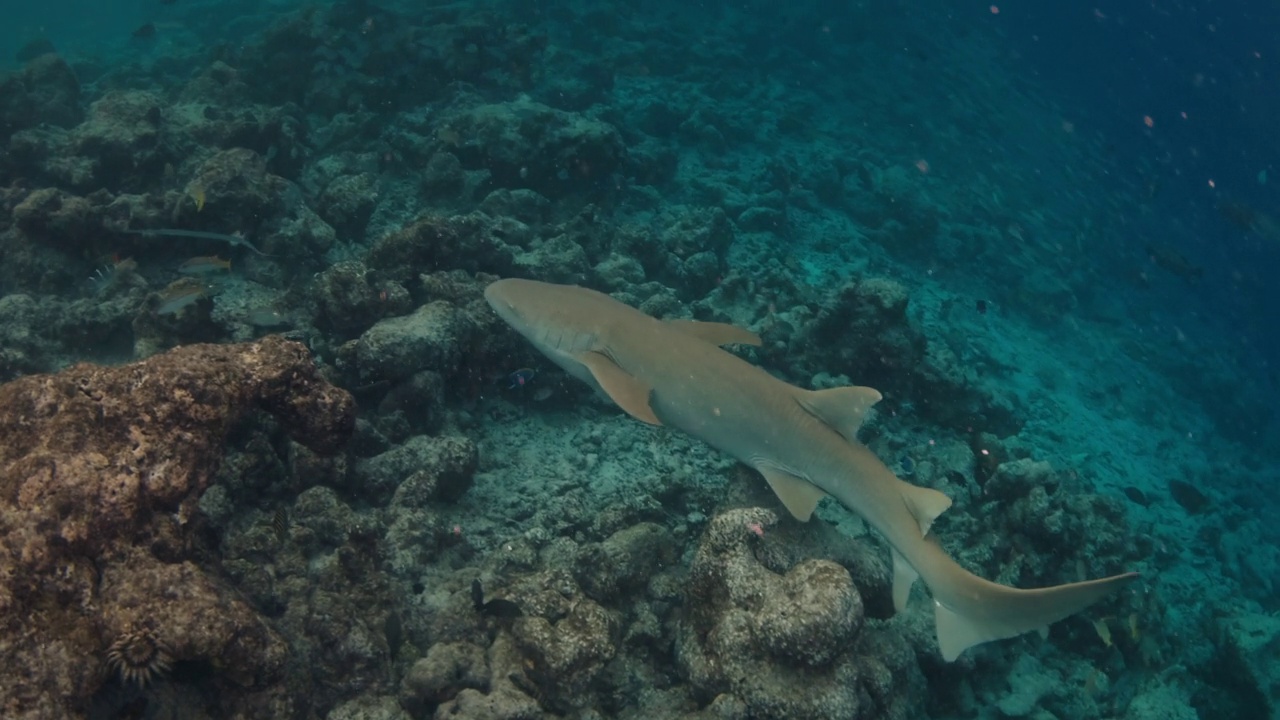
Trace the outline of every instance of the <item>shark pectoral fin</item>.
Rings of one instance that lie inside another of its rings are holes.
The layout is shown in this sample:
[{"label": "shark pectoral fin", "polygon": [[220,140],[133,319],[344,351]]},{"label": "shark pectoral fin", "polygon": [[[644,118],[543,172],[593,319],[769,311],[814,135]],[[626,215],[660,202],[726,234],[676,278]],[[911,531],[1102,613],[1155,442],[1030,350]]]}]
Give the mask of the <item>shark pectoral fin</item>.
[{"label": "shark pectoral fin", "polygon": [[893,565],[892,592],[895,612],[900,612],[904,610],[907,604],[913,584],[919,576],[917,572],[901,555],[895,548],[891,553]]},{"label": "shark pectoral fin", "polygon": [[822,489],[801,478],[781,470],[769,467],[757,467],[782,503],[797,520],[804,522],[808,521],[817,505],[826,494]]},{"label": "shark pectoral fin", "polygon": [[588,369],[602,390],[622,409],[634,418],[652,425],[662,425],[649,405],[651,388],[626,372],[607,356],[598,352],[590,351],[579,354],[576,359]]},{"label": "shark pectoral fin", "polygon": [[926,536],[935,519],[951,506],[952,500],[946,495],[939,491],[902,482],[902,496],[905,503],[912,515],[919,524],[922,536]]},{"label": "shark pectoral fin", "polygon": [[883,397],[879,392],[870,387],[850,386],[817,391],[800,391],[797,400],[809,413],[833,428],[849,441],[855,442],[857,433],[865,419],[868,410]]},{"label": "shark pectoral fin", "polygon": [[715,345],[740,344],[758,346],[762,344],[760,337],[754,333],[730,324],[714,322],[707,322],[692,320],[666,320],[666,324],[671,327]]}]

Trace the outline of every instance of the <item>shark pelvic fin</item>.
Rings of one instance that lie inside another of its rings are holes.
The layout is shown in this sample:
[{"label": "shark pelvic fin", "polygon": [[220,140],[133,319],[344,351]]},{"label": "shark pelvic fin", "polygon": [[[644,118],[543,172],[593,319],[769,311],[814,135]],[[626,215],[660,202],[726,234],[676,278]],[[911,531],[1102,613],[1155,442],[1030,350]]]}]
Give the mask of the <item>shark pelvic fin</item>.
[{"label": "shark pelvic fin", "polygon": [[590,351],[582,353],[576,357],[590,372],[603,391],[622,409],[634,418],[652,425],[662,425],[649,405],[650,387],[625,371],[606,355],[600,352]]},{"label": "shark pelvic fin", "polygon": [[906,607],[913,584],[919,576],[917,572],[901,555],[895,548],[892,552],[893,575],[892,580],[892,593],[895,612],[902,612]]},{"label": "shark pelvic fin", "polygon": [[922,536],[927,535],[931,526],[936,519],[951,506],[952,500],[946,495],[939,491],[902,482],[902,497],[909,511],[919,524]]},{"label": "shark pelvic fin", "polygon": [[805,410],[837,431],[850,442],[856,442],[856,437],[869,409],[882,398],[880,392],[868,387],[850,386],[817,391],[799,391],[798,401]]},{"label": "shark pelvic fin", "polygon": [[770,467],[757,467],[783,504],[796,519],[804,522],[808,521],[817,505],[825,495],[824,491],[806,480],[785,471]]},{"label": "shark pelvic fin", "polygon": [[714,322],[706,322],[694,320],[666,320],[666,324],[676,329],[715,345],[739,344],[755,346],[760,346],[762,342],[759,336],[752,332],[730,324]]}]

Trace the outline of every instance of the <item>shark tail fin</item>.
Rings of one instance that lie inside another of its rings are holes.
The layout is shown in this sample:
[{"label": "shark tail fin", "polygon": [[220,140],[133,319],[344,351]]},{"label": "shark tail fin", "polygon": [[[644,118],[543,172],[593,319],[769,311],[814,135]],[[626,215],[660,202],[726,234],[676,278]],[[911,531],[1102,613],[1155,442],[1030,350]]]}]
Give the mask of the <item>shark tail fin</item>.
[{"label": "shark tail fin", "polygon": [[1048,625],[1078,612],[1139,577],[1135,572],[1100,579],[1037,589],[1014,589],[969,576],[978,582],[979,587],[971,587],[969,595],[959,602],[945,604],[935,596],[935,618],[938,643],[944,661],[954,661],[965,649],[985,642],[1008,638],[1035,630],[1046,636]]}]

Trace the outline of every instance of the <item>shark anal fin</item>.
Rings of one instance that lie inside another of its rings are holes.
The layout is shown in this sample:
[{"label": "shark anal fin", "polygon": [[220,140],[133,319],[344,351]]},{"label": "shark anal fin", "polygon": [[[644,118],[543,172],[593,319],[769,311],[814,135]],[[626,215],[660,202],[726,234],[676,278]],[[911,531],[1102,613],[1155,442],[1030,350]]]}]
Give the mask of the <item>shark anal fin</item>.
[{"label": "shark anal fin", "polygon": [[927,535],[931,526],[936,519],[951,506],[952,500],[942,492],[928,488],[918,486],[902,482],[902,493],[903,499],[908,509],[919,524],[922,536]]},{"label": "shark anal fin", "polygon": [[760,346],[762,342],[759,336],[752,332],[730,324],[714,322],[707,322],[692,320],[666,320],[665,323],[671,327],[715,345],[740,344],[756,346]]},{"label": "shark anal fin", "polygon": [[895,612],[902,612],[906,607],[914,582],[919,576],[917,572],[895,548],[892,552],[892,590]]},{"label": "shark anal fin", "polygon": [[937,638],[943,659],[948,662],[954,661],[964,650],[982,643],[1014,637],[1025,632],[1037,632],[1043,640],[1048,638],[1048,624],[1041,625],[1025,630],[1007,625],[999,621],[984,621],[967,618],[935,601],[935,618]]},{"label": "shark anal fin", "polygon": [[980,623],[972,621],[949,609],[935,600],[935,619],[937,639],[942,657],[946,662],[952,662],[966,649],[985,642],[1014,636],[1019,633],[1005,631],[997,626],[987,627]]},{"label": "shark anal fin", "polygon": [[619,367],[612,359],[600,352],[590,351],[581,354],[576,357],[590,372],[603,391],[622,409],[634,418],[652,425],[661,425],[649,404],[651,388]]},{"label": "shark anal fin", "polygon": [[783,504],[796,519],[804,522],[808,521],[817,505],[826,494],[822,489],[803,479],[785,471],[771,467],[757,467]]},{"label": "shark anal fin", "polygon": [[857,386],[850,386],[817,391],[800,391],[798,401],[805,410],[834,429],[851,442],[855,442],[857,434],[865,419],[868,410],[882,398],[881,394],[872,388]]}]

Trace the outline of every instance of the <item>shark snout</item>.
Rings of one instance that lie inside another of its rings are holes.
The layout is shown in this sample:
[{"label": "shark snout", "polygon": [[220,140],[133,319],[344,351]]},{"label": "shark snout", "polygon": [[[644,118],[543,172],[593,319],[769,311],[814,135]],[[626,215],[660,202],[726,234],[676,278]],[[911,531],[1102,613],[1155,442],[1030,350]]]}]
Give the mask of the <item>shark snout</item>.
[{"label": "shark snout", "polygon": [[510,321],[514,316],[516,306],[509,297],[509,280],[498,280],[487,286],[484,292],[484,297],[493,310],[499,314],[505,320]]},{"label": "shark snout", "polygon": [[508,325],[523,335],[528,335],[531,325],[531,309],[532,317],[536,317],[536,302],[534,308],[530,308],[528,298],[521,299],[521,288],[529,282],[517,279],[504,279],[492,283],[483,291],[486,301],[498,316]]}]

